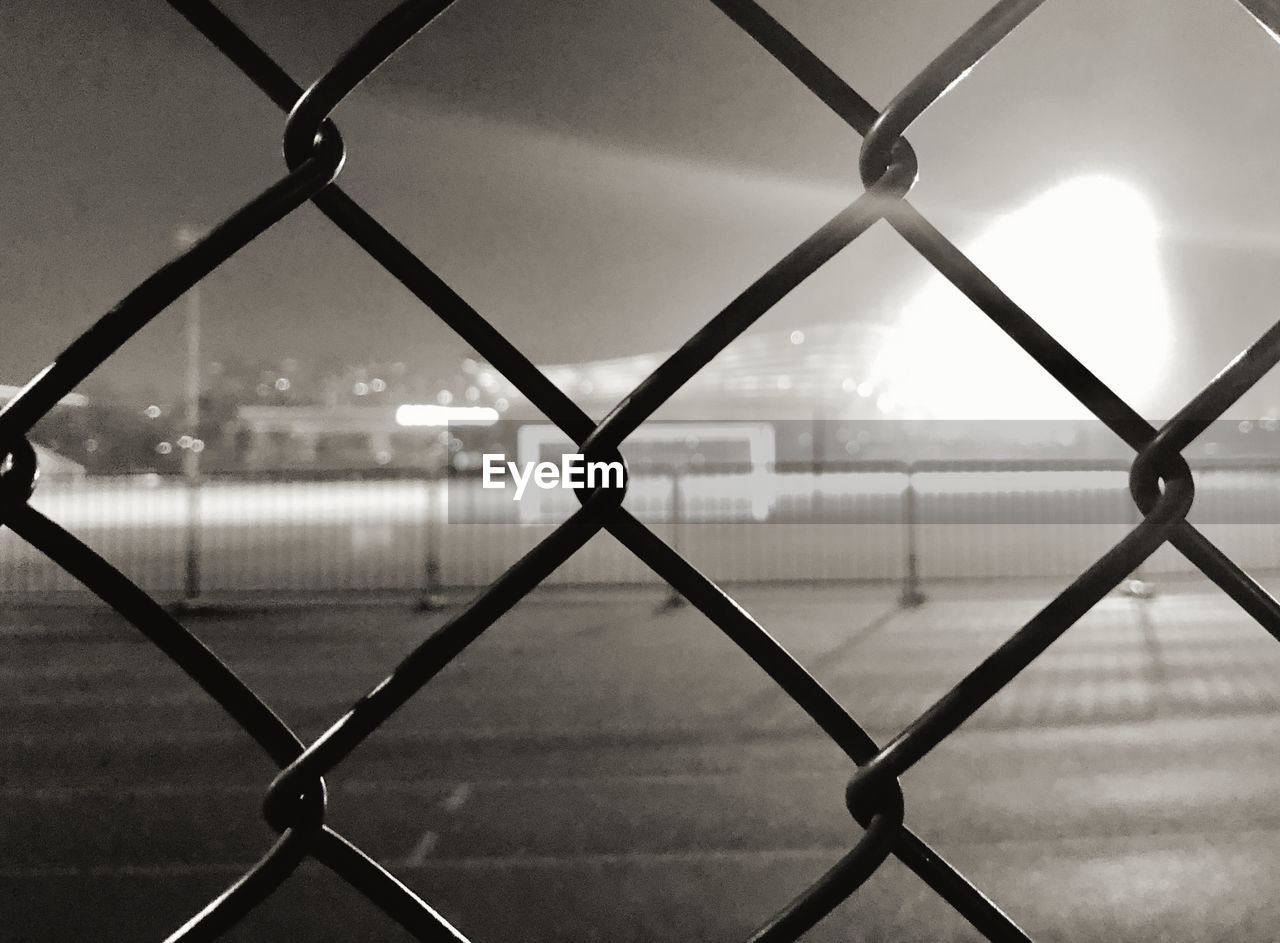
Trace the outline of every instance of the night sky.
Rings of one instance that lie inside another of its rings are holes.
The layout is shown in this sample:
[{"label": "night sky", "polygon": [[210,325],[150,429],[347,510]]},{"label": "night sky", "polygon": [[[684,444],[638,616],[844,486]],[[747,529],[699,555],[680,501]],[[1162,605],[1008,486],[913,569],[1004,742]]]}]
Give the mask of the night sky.
[{"label": "night sky", "polygon": [[[705,0],[461,0],[346,102],[336,115],[349,149],[340,183],[539,363],[673,349],[747,283],[860,191],[856,170],[859,139]],[[1166,415],[1270,323],[1280,308],[1280,122],[1280,47],[1232,0],[1050,0],[909,131],[922,167],[913,202],[961,245],[991,220],[1061,180],[1082,173],[1115,174],[1146,194],[1161,224],[1160,259],[1173,304],[1170,379],[1147,410]],[[0,202],[0,382],[22,383],[173,251],[177,226],[217,221],[282,174],[282,115],[168,6],[156,0],[16,2],[0,4]],[[230,355],[402,359],[425,368],[451,365],[467,352],[461,343],[309,206],[279,225],[215,273],[201,288],[207,359]],[[982,0],[775,0],[766,7],[878,107],[986,9]],[[880,224],[751,330],[773,331],[832,321],[890,322],[928,273],[893,233]],[[391,3],[233,0],[222,7],[305,85]],[[129,395],[178,390],[184,370],[181,312],[170,309],[100,372],[100,380]],[[1255,413],[1280,403],[1280,383],[1270,382],[1241,408]]]}]

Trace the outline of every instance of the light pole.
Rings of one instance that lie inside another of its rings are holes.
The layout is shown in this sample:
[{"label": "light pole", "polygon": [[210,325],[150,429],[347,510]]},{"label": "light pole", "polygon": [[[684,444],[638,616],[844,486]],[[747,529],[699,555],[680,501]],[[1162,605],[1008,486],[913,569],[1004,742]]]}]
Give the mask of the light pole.
[{"label": "light pole", "polygon": [[[200,463],[199,456],[203,446],[199,433],[201,379],[200,374],[200,297],[198,283],[186,292],[186,370],[184,427],[186,431],[187,445],[184,451],[182,465],[188,499],[186,546],[186,572],[184,586],[184,602],[191,603],[199,597],[201,587],[200,558]],[[175,237],[178,248],[185,252],[202,237],[203,232],[193,225],[182,225],[177,231]]]},{"label": "light pole", "polygon": [[[196,478],[199,473],[199,449],[195,443],[199,441],[199,401],[201,389],[200,366],[200,298],[198,282],[185,294],[186,304],[186,370],[184,427],[191,441],[183,457],[183,469],[185,477]],[[198,228],[190,225],[183,225],[177,230],[176,241],[179,248],[185,252],[204,235]]]}]

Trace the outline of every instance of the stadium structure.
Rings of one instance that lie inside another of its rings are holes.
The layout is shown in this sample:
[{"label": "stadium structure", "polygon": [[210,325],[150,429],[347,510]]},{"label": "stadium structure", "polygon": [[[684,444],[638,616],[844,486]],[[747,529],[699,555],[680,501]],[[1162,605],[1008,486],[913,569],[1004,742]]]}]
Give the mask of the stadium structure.
[{"label": "stadium structure", "polygon": [[[810,420],[814,418],[873,419],[895,416],[895,405],[891,396],[871,379],[875,361],[891,328],[877,324],[844,323],[811,325],[797,330],[749,333],[739,338],[690,380],[655,415],[656,419],[673,421],[730,420]],[[601,417],[631,391],[665,359],[666,354],[641,354],[576,364],[554,364],[541,367],[547,377],[591,415]],[[493,392],[510,404],[503,418],[525,420],[541,419],[541,413],[514,386],[502,381],[492,384]],[[482,375],[497,372],[483,367]]]},{"label": "stadium structure", "polygon": [[[739,339],[702,370],[661,409],[647,426],[668,425],[667,431],[652,435],[670,439],[670,423],[723,426],[727,423],[771,423],[798,421],[807,425],[820,420],[892,418],[893,400],[869,380],[874,358],[883,345],[886,327],[857,324],[824,324],[788,331],[751,333]],[[365,406],[245,406],[239,410],[239,422],[250,442],[251,465],[286,455],[295,466],[331,462],[337,445],[373,457],[369,464],[418,464],[425,459],[421,443],[435,443],[446,423],[468,442],[457,462],[466,467],[471,443],[499,439],[514,452],[518,428],[548,423],[543,413],[494,367],[471,358],[462,362],[463,388],[441,391],[435,404],[384,404]],[[591,415],[602,417],[659,365],[667,354],[650,353],[579,363],[540,365],[539,370]],[[474,425],[476,412],[488,417]]]},{"label": "stadium structure", "polygon": [[[721,437],[727,425],[739,424],[753,441],[752,457],[760,455],[758,433],[745,431],[767,425],[770,431],[769,462],[825,462],[923,457],[1036,457],[1123,454],[1123,446],[1094,420],[1033,420],[945,419],[921,410],[919,403],[903,403],[886,377],[882,358],[894,348],[896,326],[855,322],[815,324],[792,330],[750,333],[738,339],[688,382],[646,423],[654,440],[668,439],[672,428],[684,428],[692,444],[702,429]],[[664,354],[645,354],[574,364],[556,364],[540,367],[550,380],[595,418],[603,417],[663,361]],[[502,418],[518,425],[547,422],[536,406],[486,364],[473,370],[486,392],[503,407]],[[555,435],[526,435],[522,439],[545,446]],[[627,439],[633,446],[647,438],[645,426]]]}]

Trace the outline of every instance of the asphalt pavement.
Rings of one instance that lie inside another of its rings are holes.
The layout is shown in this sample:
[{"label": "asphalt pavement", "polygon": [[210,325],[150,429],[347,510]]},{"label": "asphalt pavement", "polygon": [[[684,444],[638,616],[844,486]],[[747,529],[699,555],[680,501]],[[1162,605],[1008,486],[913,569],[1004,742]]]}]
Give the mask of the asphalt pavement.
[{"label": "asphalt pavement", "polygon": [[[472,940],[740,940],[843,854],[860,834],[842,804],[851,762],[728,640],[693,609],[662,610],[653,592],[538,595],[495,625],[329,777],[331,823],[403,879]],[[1039,940],[1275,940],[1280,919],[1280,759],[1280,646],[1208,586],[1159,587],[1153,600],[1111,595],[904,779],[908,823]],[[261,855],[274,837],[258,811],[274,767],[191,682],[111,613],[84,608],[8,610],[0,619],[0,748],[4,812],[0,819],[0,940],[161,940]],[[738,599],[884,743],[1046,602],[1052,583],[940,586],[920,609],[899,610],[890,589],[750,588]],[[306,739],[316,736],[448,614],[352,606],[311,610],[288,608],[193,618],[191,625]],[[227,937],[234,940],[399,940],[408,938],[359,895],[318,865],[308,864]],[[978,936],[912,875],[892,861],[806,940],[968,940]]]}]

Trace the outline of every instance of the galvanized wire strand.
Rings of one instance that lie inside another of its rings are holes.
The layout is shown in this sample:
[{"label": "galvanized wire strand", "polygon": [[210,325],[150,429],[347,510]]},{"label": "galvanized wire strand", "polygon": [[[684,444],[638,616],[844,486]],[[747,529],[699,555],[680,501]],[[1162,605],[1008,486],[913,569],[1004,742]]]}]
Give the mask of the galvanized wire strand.
[{"label": "galvanized wire strand", "polygon": [[879,115],[865,136],[859,159],[860,176],[867,185],[881,176],[891,160],[893,146],[912,123],[976,66],[978,62],[1040,6],[1045,0],[1000,0],[923,70],[916,75]]},{"label": "galvanized wire strand", "polygon": [[328,826],[324,826],[310,848],[310,854],[336,875],[363,894],[415,938],[426,943],[469,943],[468,939],[424,900],[356,846]]},{"label": "galvanized wire strand", "polygon": [[879,115],[878,111],[851,87],[841,77],[754,0],[709,0],[798,79],[818,98],[862,136],[866,137]]},{"label": "galvanized wire strand", "polygon": [[307,857],[311,837],[296,829],[288,829],[281,834],[268,852],[230,886],[196,913],[165,939],[164,943],[208,943],[219,938],[271,895],[297,868]]},{"label": "galvanized wire strand", "polygon": [[1276,0],[1236,0],[1272,38],[1280,42],[1280,2]]},{"label": "galvanized wire strand", "polygon": [[437,16],[452,4],[454,0],[404,0],[370,28],[297,100],[287,119],[284,138],[284,155],[291,166],[304,159],[306,154],[321,138],[323,125],[329,115],[351,92]]},{"label": "galvanized wire strand", "polygon": [[865,833],[853,849],[750,937],[747,943],[779,943],[798,939],[849,897],[875,872],[892,851],[902,821],[904,810],[901,792],[897,791],[895,801],[875,812],[868,821]]}]

